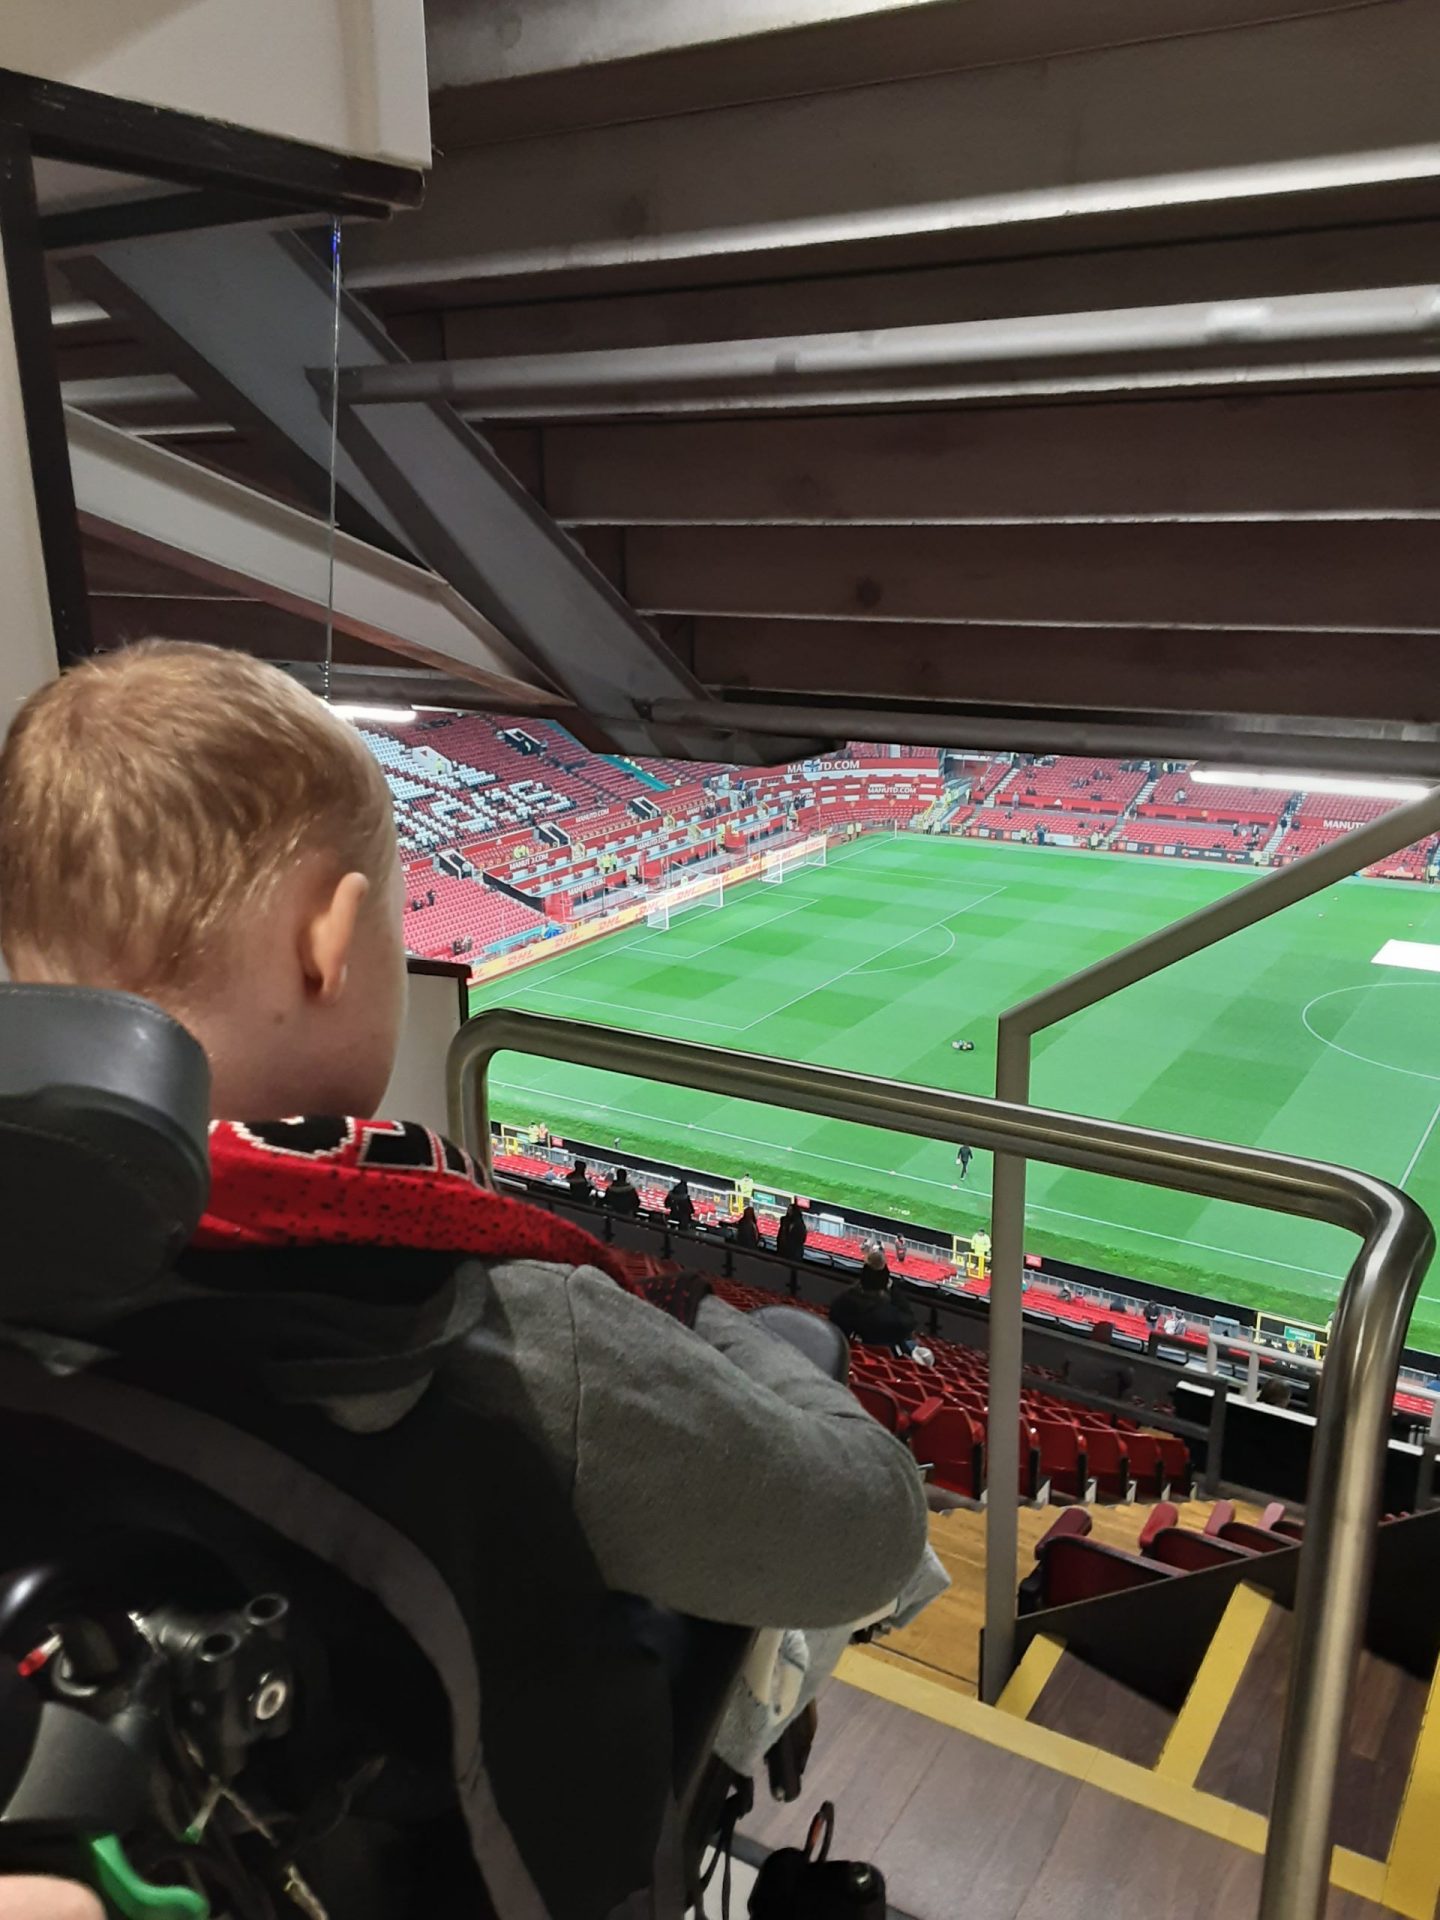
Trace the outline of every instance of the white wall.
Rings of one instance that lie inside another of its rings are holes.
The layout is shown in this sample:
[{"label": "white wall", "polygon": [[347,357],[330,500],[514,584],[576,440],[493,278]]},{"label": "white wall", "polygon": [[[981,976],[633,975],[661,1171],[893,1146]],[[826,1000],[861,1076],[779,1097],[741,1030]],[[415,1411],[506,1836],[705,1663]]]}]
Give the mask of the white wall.
[{"label": "white wall", "polygon": [[448,1046],[460,1026],[459,985],[454,978],[412,973],[409,979],[407,1010],[396,1067],[379,1114],[388,1119],[417,1121],[444,1135],[448,1134],[444,1068]]},{"label": "white wall", "polygon": [[422,167],[431,161],[422,0],[0,0],[0,66],[122,97],[164,106],[341,151]]}]

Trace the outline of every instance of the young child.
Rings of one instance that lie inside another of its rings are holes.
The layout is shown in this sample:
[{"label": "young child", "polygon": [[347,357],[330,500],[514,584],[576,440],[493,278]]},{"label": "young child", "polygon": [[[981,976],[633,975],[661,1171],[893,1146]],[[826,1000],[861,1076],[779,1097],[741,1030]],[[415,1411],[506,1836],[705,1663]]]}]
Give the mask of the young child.
[{"label": "young child", "polygon": [[[466,1157],[421,1129],[368,1123],[390,1080],[404,1005],[403,893],[389,790],[359,735],[289,677],[246,656],[199,646],[152,642],[90,661],[34,695],[15,719],[0,759],[0,947],[14,979],[127,990],[159,1003],[202,1041],[213,1073],[212,1194],[205,1222],[146,1338],[147,1351],[182,1354],[190,1370],[313,1406],[351,1435],[389,1432],[436,1390],[527,1423],[559,1475],[606,1586],[691,1614],[747,1626],[835,1627],[875,1613],[904,1589],[925,1552],[927,1507],[908,1452],[808,1362],[697,1287],[678,1287],[664,1312],[629,1290],[611,1252],[577,1228],[478,1187]],[[467,1499],[463,1461],[435,1462],[453,1501]]]}]

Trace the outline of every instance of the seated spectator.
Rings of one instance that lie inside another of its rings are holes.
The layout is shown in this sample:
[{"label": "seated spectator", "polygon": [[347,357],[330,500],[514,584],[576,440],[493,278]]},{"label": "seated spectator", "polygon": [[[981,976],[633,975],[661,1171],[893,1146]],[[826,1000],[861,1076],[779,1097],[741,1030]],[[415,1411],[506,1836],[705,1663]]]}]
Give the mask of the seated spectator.
[{"label": "seated spectator", "polygon": [[808,1229],[804,1214],[797,1199],[793,1199],[779,1221],[776,1236],[776,1251],[782,1256],[795,1262],[803,1259],[808,1238]]},{"label": "seated spectator", "polygon": [[[0,754],[0,946],[13,979],[128,991],[149,998],[186,1025],[207,1052],[213,1083],[209,1209],[189,1247],[142,1301],[118,1300],[95,1328],[118,1376],[226,1416],[354,1495],[404,1533],[428,1525],[458,1594],[476,1595],[467,1626],[484,1688],[502,1700],[523,1680],[538,1713],[554,1650],[528,1641],[524,1570],[492,1552],[483,1502],[448,1442],[473,1409],[502,1414],[574,1512],[603,1592],[633,1594],[688,1614],[754,1627],[843,1625],[889,1605],[914,1574],[927,1545],[925,1496],[913,1460],[835,1381],[684,1275],[649,1286],[578,1226],[485,1188],[466,1156],[422,1128],[368,1121],[391,1079],[404,1005],[403,886],[389,791],[358,734],[284,673],[234,651],[156,642],[88,660],[24,704]],[[421,1484],[403,1466],[442,1444]]]},{"label": "seated spectator", "polygon": [[679,1231],[688,1232],[693,1229],[696,1215],[696,1208],[686,1180],[682,1175],[666,1195],[666,1207],[672,1225]]},{"label": "seated spectator", "polygon": [[762,1242],[758,1219],[753,1205],[747,1203],[738,1219],[734,1229],[734,1240],[737,1245],[749,1249],[760,1249]]},{"label": "seated spectator", "polygon": [[577,1158],[566,1178],[566,1184],[573,1199],[580,1203],[592,1205],[598,1203],[598,1196],[588,1177],[588,1163],[583,1159]]},{"label": "seated spectator", "polygon": [[867,1252],[859,1282],[833,1301],[829,1310],[830,1319],[852,1340],[870,1346],[907,1347],[913,1343],[916,1327],[915,1315],[906,1301],[895,1296],[883,1252],[876,1246]]},{"label": "seated spectator", "polygon": [[637,1188],[630,1182],[627,1169],[621,1167],[616,1169],[605,1195],[604,1205],[612,1212],[622,1217],[636,1217],[641,1210],[641,1197]]}]

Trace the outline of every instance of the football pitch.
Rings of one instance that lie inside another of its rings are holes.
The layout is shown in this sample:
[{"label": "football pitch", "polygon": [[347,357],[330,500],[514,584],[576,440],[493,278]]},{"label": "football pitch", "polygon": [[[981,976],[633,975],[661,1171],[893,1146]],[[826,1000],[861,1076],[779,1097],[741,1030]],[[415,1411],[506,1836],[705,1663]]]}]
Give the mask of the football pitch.
[{"label": "football pitch", "polygon": [[[472,1008],[503,1005],[938,1087],[993,1093],[996,1016],[1020,999],[1249,881],[1243,870],[1139,857],[904,835],[862,839],[776,886],[753,882],[727,895],[722,909],[685,912],[664,932],[635,926],[475,989]],[[1403,1187],[1433,1214],[1440,1203],[1440,974],[1373,962],[1389,939],[1440,945],[1440,888],[1353,879],[1054,1028],[1036,1042],[1031,1094],[1038,1104],[1325,1159],[1361,1168]],[[991,1157],[978,1152],[963,1183],[950,1145],[509,1053],[492,1066],[493,1116],[687,1165],[962,1233],[987,1223]],[[1355,1244],[1333,1227],[1076,1172],[1031,1165],[1026,1246],[1112,1271],[1323,1322]],[[1440,1351],[1440,1262],[1412,1321],[1410,1344]]]}]

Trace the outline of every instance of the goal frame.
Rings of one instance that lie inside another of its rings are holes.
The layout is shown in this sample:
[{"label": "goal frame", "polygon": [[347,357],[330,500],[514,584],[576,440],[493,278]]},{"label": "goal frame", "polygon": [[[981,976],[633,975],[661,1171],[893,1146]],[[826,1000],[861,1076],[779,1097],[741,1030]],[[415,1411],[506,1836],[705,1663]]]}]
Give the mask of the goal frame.
[{"label": "goal frame", "polygon": [[645,919],[647,928],[657,931],[668,931],[675,915],[683,912],[717,910],[724,907],[724,873],[717,872],[667,888],[654,895],[647,904]]},{"label": "goal frame", "polygon": [[762,857],[761,882],[770,885],[781,885],[795,872],[808,868],[827,866],[828,837],[820,835],[799,843],[765,853]]}]

